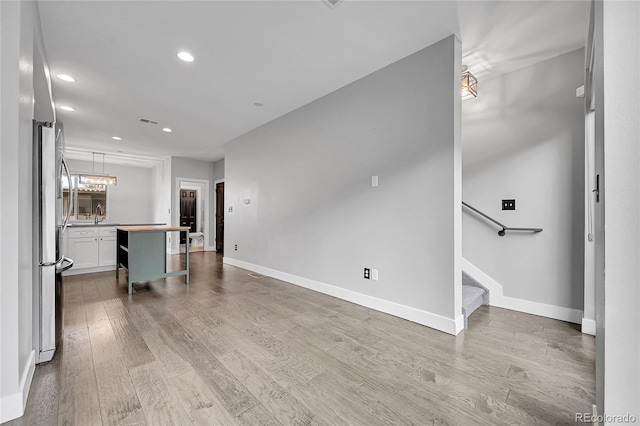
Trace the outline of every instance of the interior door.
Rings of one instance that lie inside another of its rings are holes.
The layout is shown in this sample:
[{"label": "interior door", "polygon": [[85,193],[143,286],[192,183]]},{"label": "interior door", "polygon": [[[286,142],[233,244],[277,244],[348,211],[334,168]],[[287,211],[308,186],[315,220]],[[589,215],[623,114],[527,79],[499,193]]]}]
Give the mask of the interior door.
[{"label": "interior door", "polygon": [[216,183],[216,211],[215,215],[216,223],[216,252],[223,252],[224,244],[224,182]]},{"label": "interior door", "polygon": [[[196,190],[185,189],[181,189],[180,194],[181,194],[180,201],[180,226],[189,226],[190,228],[189,232],[196,232],[196,211],[197,199]],[[186,236],[181,231],[180,236],[180,244],[186,244]]]}]

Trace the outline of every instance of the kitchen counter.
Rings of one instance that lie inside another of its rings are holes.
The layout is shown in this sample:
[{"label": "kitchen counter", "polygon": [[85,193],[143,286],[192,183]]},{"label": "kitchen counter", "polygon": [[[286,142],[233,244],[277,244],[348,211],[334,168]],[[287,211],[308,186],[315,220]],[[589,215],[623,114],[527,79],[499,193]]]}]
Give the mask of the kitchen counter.
[{"label": "kitchen counter", "polygon": [[92,222],[71,223],[67,227],[96,227],[96,226],[100,227],[111,226],[115,227],[116,226],[163,226],[167,224],[163,223],[124,223],[104,222],[100,222],[96,224]]},{"label": "kitchen counter", "polygon": [[116,229],[129,232],[148,232],[161,231],[165,232],[174,231],[187,231],[191,228],[187,226],[176,226],[154,225],[122,225],[120,226],[116,226]]}]

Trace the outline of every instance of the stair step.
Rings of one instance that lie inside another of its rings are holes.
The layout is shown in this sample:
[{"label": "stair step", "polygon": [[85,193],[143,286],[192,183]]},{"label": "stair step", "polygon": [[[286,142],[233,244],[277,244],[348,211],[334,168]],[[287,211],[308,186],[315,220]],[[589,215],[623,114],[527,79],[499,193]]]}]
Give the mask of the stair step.
[{"label": "stair step", "polygon": [[480,306],[488,303],[488,292],[485,288],[476,286],[463,284],[462,287],[462,311],[466,328],[468,324],[468,317]]}]

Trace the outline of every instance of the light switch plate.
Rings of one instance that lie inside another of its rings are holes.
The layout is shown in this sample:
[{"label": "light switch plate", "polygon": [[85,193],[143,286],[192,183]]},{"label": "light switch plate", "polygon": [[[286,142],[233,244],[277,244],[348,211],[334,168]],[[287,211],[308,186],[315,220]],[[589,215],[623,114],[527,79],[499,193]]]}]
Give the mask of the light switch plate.
[{"label": "light switch plate", "polygon": [[233,207],[234,206],[230,205],[228,207],[228,213],[233,213]]},{"label": "light switch plate", "polygon": [[378,270],[376,269],[372,269],[371,272],[371,279],[374,281],[378,281]]},{"label": "light switch plate", "polygon": [[378,176],[372,176],[371,179],[371,186],[374,187],[378,187]]}]

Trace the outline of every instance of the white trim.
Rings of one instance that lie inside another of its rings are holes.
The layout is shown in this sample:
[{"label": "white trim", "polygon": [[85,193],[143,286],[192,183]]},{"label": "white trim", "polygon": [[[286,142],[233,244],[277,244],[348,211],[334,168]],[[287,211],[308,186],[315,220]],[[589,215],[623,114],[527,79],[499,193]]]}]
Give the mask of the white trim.
[{"label": "white trim", "polygon": [[595,320],[586,318],[582,318],[581,330],[583,334],[588,334],[594,336],[596,335],[596,324]]},{"label": "white trim", "polygon": [[423,325],[454,335],[458,334],[464,327],[462,314],[458,316],[455,320],[436,314],[386,300],[352,291],[332,285],[264,267],[228,257],[223,257],[223,263],[238,267],[271,277],[344,300],[398,317]]},{"label": "white trim", "polygon": [[490,293],[490,305],[503,308],[531,314],[569,322],[578,324],[582,323],[583,311],[564,307],[504,296],[503,291],[503,286],[494,280],[466,259],[462,257],[462,270],[468,274],[482,285],[488,289]]},{"label": "white trim", "polygon": [[21,405],[22,399],[22,392],[19,391],[12,394],[0,398],[0,424],[20,417],[24,414],[24,409]]},{"label": "white trim", "polygon": [[33,349],[30,354],[22,374],[18,391],[10,395],[0,398],[0,424],[22,416],[24,413],[35,369],[35,352]]},{"label": "white trim", "polygon": [[[131,165],[137,167],[151,168],[163,164],[166,159],[171,157],[159,157],[125,154],[118,152],[100,150],[105,153],[105,164]],[[68,159],[72,159],[82,161],[91,162],[93,158],[92,154],[96,150],[71,146],[67,145],[65,148],[65,155]]]},{"label": "white trim", "polygon": [[[217,192],[216,194],[213,198],[214,220],[214,225],[213,223],[214,231],[213,229],[214,241],[214,245],[207,248],[207,251],[215,251],[217,252],[215,243],[217,239],[217,227],[215,221],[216,223],[216,216],[215,212],[217,212]],[[216,190],[217,184],[225,182],[225,181],[224,177],[223,179],[214,180],[213,185],[214,190]],[[226,187],[225,190],[226,192]]]},{"label": "white trim", "polygon": [[[205,239],[203,245],[204,247],[208,247],[210,244],[209,238],[210,234],[210,213],[209,202],[210,180],[180,177],[176,177],[176,183],[175,187],[176,189],[174,207],[172,215],[172,222],[174,222],[174,214],[177,219],[174,224],[178,226],[180,211],[180,186],[182,183],[187,184],[192,184],[201,185],[203,188],[204,200],[203,200],[205,209],[204,216],[204,235]],[[179,239],[176,245],[177,249],[173,249],[175,241],[172,240],[170,247],[171,254],[175,254],[179,253]]]},{"label": "white trim", "polygon": [[115,271],[115,265],[109,265],[107,266],[92,267],[84,268],[72,268],[64,272],[63,271],[63,276],[68,276],[86,274],[92,273],[103,272]]}]

